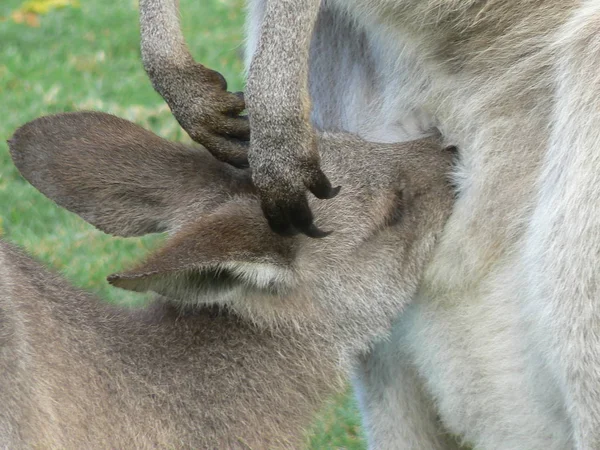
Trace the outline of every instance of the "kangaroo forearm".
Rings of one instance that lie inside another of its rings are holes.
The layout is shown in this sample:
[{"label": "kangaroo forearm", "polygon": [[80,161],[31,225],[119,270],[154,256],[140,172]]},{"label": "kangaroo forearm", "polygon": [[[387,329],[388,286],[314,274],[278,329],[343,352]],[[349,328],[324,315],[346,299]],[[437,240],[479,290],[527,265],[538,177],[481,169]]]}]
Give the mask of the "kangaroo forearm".
[{"label": "kangaroo forearm", "polygon": [[246,150],[242,142],[247,141],[249,134],[248,120],[238,115],[245,109],[244,99],[227,91],[227,82],[221,74],[195,62],[188,49],[181,29],[178,0],[140,0],[141,51],[144,67],[155,89],[168,104],[176,119],[193,140],[202,144],[217,157],[236,166],[246,166]]},{"label": "kangaroo forearm", "polygon": [[186,45],[185,40],[180,28],[179,5],[178,0],[140,0],[141,51],[144,67],[149,74],[165,66],[185,66],[190,63],[191,57]]},{"label": "kangaroo forearm", "polygon": [[320,6],[321,0],[280,0],[268,2],[261,32],[258,48],[251,65],[248,82],[248,98],[251,115],[260,119],[264,115],[272,120],[279,115],[298,117],[308,121],[310,102],[308,91],[308,66],[310,45]]}]

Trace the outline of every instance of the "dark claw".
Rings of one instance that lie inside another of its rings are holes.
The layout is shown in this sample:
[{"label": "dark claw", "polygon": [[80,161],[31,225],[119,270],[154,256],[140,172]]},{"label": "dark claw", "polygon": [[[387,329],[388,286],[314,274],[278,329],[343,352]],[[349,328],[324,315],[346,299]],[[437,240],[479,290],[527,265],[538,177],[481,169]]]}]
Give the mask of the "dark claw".
[{"label": "dark claw", "polygon": [[298,199],[291,208],[287,203],[283,204],[271,203],[261,203],[262,210],[272,231],[284,237],[290,237],[296,235],[300,232],[311,238],[323,238],[330,235],[333,231],[324,231],[318,228],[313,222],[313,216],[305,195]]},{"label": "dark claw", "polygon": [[326,237],[333,233],[333,231],[324,231],[319,229],[316,225],[312,224],[311,224],[309,228],[303,232],[309,237],[314,238],[318,238],[318,239]]},{"label": "dark claw", "polygon": [[306,233],[313,223],[313,217],[312,212],[308,204],[307,198],[305,194],[301,194],[296,200],[292,202],[288,209],[289,213],[289,218],[292,226],[301,232]]},{"label": "dark claw", "polygon": [[330,235],[333,231],[324,231],[319,229],[313,222],[313,216],[305,194],[301,198],[290,211],[290,217],[292,226],[307,236],[313,238],[322,238]]},{"label": "dark claw", "polygon": [[261,204],[263,212],[272,231],[284,237],[290,237],[297,234],[297,232],[291,225],[289,218],[283,209],[273,204]]},{"label": "dark claw", "polygon": [[241,169],[246,169],[250,167],[247,157],[232,157],[227,160],[227,163],[233,166],[234,167]]},{"label": "dark claw", "polygon": [[332,188],[331,183],[323,172],[318,168],[312,175],[311,179],[307,183],[307,187],[317,198],[322,199],[330,199],[334,197],[339,193],[340,187]]},{"label": "dark claw", "polygon": [[328,199],[332,199],[336,197],[339,193],[341,190],[341,185],[331,189],[330,196],[326,198]]}]

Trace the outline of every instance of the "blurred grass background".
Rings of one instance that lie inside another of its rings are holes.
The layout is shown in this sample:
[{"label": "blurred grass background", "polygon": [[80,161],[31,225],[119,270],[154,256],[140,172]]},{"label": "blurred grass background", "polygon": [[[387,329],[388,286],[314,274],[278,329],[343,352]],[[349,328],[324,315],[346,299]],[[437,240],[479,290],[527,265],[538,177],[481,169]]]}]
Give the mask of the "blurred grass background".
[{"label": "blurred grass background", "polygon": [[[136,303],[143,301],[143,297],[109,287],[105,280],[106,275],[121,270],[161,243],[160,235],[128,240],[110,237],[94,229],[75,216],[59,208],[32,188],[21,178],[12,164],[5,141],[18,126],[41,115],[85,109],[101,110],[129,119],[167,138],[178,140],[188,139],[171,115],[163,101],[153,90],[141,66],[139,51],[137,0],[110,2],[98,0],[83,0],[80,5],[74,0],[0,0],[0,237],[23,246],[27,251],[62,273],[76,285],[97,293],[106,301]],[[221,72],[228,80],[231,90],[242,90],[243,0],[181,0],[184,33],[197,60]],[[311,433],[309,449],[364,449],[354,402],[349,393],[336,399],[317,417]]]}]

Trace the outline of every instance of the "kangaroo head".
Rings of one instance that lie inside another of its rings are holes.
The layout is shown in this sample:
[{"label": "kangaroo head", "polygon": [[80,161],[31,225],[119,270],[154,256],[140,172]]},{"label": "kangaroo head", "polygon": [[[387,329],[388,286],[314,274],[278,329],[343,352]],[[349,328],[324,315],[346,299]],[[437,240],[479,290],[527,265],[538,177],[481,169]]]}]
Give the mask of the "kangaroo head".
[{"label": "kangaroo head", "polygon": [[306,314],[327,321],[352,323],[366,317],[373,319],[372,329],[384,329],[411,297],[452,205],[452,194],[447,178],[452,156],[433,138],[398,144],[371,144],[351,135],[321,134],[318,143],[325,170],[344,188],[335,199],[327,201],[311,200],[319,228],[335,231],[321,240],[299,235],[284,238],[270,231],[251,183],[250,169],[237,169],[215,159],[203,147],[191,147],[169,142],[123,119],[97,112],[77,112],[39,118],[19,128],[9,142],[12,158],[23,176],[45,195],[107,233],[126,237],[165,231],[170,234],[166,244],[133,269],[108,277],[113,286],[136,291],[153,291],[178,304],[192,306],[219,303],[257,321],[271,322]]}]

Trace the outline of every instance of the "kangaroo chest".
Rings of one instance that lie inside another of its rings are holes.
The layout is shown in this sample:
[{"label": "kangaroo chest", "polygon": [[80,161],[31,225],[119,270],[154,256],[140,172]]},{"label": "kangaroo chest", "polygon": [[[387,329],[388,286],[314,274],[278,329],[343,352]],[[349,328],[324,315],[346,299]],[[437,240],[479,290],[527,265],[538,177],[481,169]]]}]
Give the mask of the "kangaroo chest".
[{"label": "kangaroo chest", "polygon": [[[353,85],[353,102],[326,94],[315,99],[314,110],[332,110],[332,103],[344,111],[340,118],[355,117],[355,122],[336,124],[373,140],[411,139],[417,136],[402,124],[423,116],[422,124],[437,125],[450,144],[458,145],[461,157],[454,175],[457,187],[457,201],[435,255],[426,273],[421,294],[396,326],[399,346],[411,349],[410,356],[438,407],[441,418],[451,431],[473,442],[504,442],[505,448],[525,448],[522,443],[529,442],[529,448],[564,448],[570,440],[562,402],[540,357],[544,345],[532,337],[527,320],[528,304],[521,291],[526,281],[526,268],[522,260],[523,238],[535,200],[536,184],[548,138],[549,92],[529,88],[547,81],[542,67],[549,57],[543,50],[531,55],[528,62],[519,57],[519,50],[490,49],[495,56],[463,61],[470,67],[480,66],[482,73],[456,72],[457,67],[438,59],[442,42],[420,42],[402,26],[369,32],[369,24],[389,22],[391,17],[405,12],[402,1],[333,0],[330,4],[347,11],[361,23],[362,29],[346,28],[345,42],[354,31],[363,41],[360,48],[338,42],[328,55],[331,64],[347,65]],[[362,119],[356,98],[369,110],[369,117]],[[351,64],[339,49],[345,46],[346,52],[354,52]],[[327,80],[314,73],[314,83],[326,84]],[[507,64],[503,70],[486,72],[495,65]],[[431,51],[429,60],[420,57],[419,51]],[[370,72],[364,67],[374,63],[377,69]],[[495,410],[490,414],[490,401],[494,400]],[[436,38],[425,34],[422,39]]]}]

